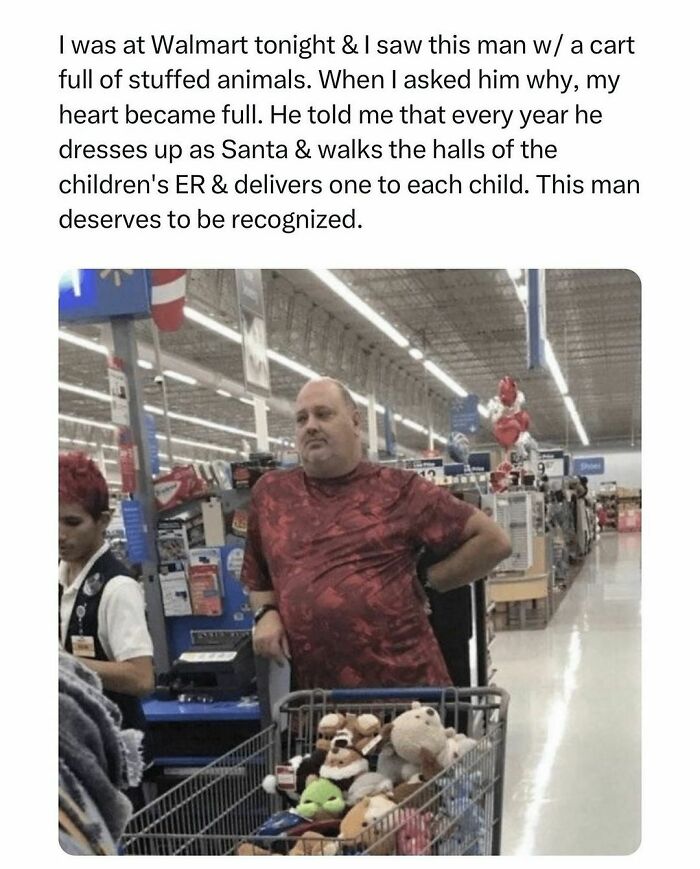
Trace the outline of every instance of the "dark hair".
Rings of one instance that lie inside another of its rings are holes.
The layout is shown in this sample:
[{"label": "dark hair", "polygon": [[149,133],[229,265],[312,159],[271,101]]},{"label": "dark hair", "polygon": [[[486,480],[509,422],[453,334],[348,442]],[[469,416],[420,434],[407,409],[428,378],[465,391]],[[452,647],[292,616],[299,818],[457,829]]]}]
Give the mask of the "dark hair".
[{"label": "dark hair", "polygon": [[107,483],[96,465],[89,457],[82,453],[77,452],[59,455],[59,502],[79,504],[96,521],[102,513],[109,509],[109,497]]}]

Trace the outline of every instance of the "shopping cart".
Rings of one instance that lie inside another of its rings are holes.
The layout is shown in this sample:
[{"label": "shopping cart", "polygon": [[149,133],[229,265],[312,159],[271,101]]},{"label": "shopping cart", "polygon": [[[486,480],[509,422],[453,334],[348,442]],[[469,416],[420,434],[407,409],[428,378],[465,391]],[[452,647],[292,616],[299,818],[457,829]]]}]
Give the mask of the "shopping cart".
[{"label": "shopping cart", "polygon": [[[321,841],[324,854],[415,855],[497,855],[500,851],[508,694],[495,687],[485,688],[346,689],[301,691],[286,696],[276,707],[272,725],[188,778],[133,816],[121,843],[126,855],[235,855],[242,844],[279,854],[317,853]],[[322,822],[324,840],[281,835],[259,835],[255,832],[277,811],[283,809],[282,798],[262,790],[262,779],[287,759],[313,750],[320,719],[329,712],[372,713],[386,723],[410,707],[414,699],[437,709],[444,723],[478,740],[469,752],[421,786],[409,798],[367,828],[356,839],[336,839],[339,822]]]}]

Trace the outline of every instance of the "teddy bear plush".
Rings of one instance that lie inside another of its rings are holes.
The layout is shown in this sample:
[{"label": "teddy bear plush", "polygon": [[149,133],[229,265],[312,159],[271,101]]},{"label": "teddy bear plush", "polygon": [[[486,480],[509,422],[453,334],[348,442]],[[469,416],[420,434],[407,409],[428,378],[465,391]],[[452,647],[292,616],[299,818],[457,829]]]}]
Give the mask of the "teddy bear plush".
[{"label": "teddy bear plush", "polygon": [[387,829],[387,825],[378,823],[396,808],[396,803],[385,795],[381,794],[361,799],[341,821],[339,837],[343,845],[343,852],[348,853],[354,852],[378,856],[382,856],[395,853],[396,847],[395,834]]},{"label": "teddy bear plush", "polygon": [[[447,732],[436,710],[431,707],[422,705],[415,700],[410,709],[400,714],[391,725],[385,726],[385,734],[388,730],[391,746],[396,755],[404,762],[400,770],[400,777],[403,781],[420,772],[421,753],[424,749],[437,759],[446,751],[448,744]],[[386,762],[383,767],[378,766],[379,771],[388,772]],[[382,751],[389,757],[388,749],[385,745]]]},{"label": "teddy bear plush", "polygon": [[334,712],[324,715],[320,720],[317,729],[317,739],[315,745],[316,748],[327,752],[330,748],[332,739],[339,731],[345,727],[346,718],[343,714]]}]

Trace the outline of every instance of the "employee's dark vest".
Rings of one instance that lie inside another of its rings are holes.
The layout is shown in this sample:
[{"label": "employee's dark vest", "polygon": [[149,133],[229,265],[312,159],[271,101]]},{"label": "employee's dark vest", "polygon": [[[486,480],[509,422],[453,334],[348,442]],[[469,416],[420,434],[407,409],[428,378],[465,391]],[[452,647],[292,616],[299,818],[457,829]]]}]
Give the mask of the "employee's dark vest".
[{"label": "employee's dark vest", "polygon": [[[101,597],[108,582],[117,576],[129,576],[128,568],[109,551],[105,551],[94,563],[89,574],[82,583],[72,610],[66,633],[65,650],[72,653],[72,637],[79,635],[94,638],[95,660],[106,661],[110,660],[99,641],[98,630],[98,614]],[[105,696],[109,697],[119,708],[122,714],[122,729],[135,728],[146,732],[146,722],[140,701],[137,697],[116,692],[104,691]],[[82,619],[77,616],[80,607],[84,608]],[[59,607],[63,588],[59,583]]]}]

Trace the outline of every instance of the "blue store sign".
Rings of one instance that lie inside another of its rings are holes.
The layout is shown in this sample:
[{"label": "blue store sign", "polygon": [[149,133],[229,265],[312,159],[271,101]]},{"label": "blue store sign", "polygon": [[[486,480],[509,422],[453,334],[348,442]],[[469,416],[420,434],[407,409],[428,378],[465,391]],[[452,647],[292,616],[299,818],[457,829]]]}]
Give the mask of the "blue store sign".
[{"label": "blue store sign", "polygon": [[140,563],[147,560],[148,552],[145,530],[145,522],[141,504],[138,500],[124,501],[120,504],[126,537],[128,557],[131,563]]},{"label": "blue store sign", "polygon": [[480,418],[478,409],[479,399],[476,394],[470,394],[465,397],[454,399],[451,406],[451,431],[466,434],[474,434],[479,430],[480,422]]},{"label": "blue store sign", "polygon": [[142,318],[150,316],[150,301],[151,287],[149,270],[119,269],[89,269],[69,271],[63,274],[59,282],[59,322],[103,322],[112,317],[129,315]]},{"label": "blue store sign", "polygon": [[605,461],[604,457],[580,457],[574,459],[574,474],[578,476],[582,476],[601,475],[605,473]]}]

